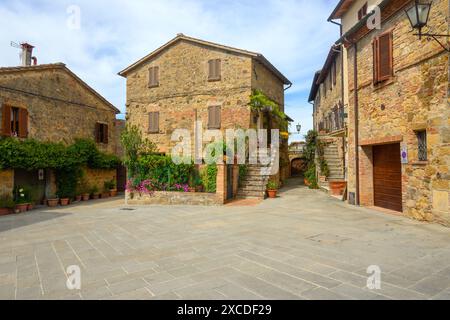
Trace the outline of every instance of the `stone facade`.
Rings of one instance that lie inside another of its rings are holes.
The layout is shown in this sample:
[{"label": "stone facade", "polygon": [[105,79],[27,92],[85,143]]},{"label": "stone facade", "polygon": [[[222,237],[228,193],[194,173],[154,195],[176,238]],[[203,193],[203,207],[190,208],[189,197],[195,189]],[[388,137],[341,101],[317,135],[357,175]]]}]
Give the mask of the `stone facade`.
[{"label": "stone facade", "polygon": [[[71,144],[78,138],[95,139],[95,129],[97,123],[103,123],[108,125],[108,143],[97,143],[98,149],[104,152],[116,154],[120,151],[118,135],[119,131],[116,128],[116,114],[120,112],[62,64],[52,64],[26,67],[0,68],[0,132],[3,132],[2,123],[2,112],[5,105],[26,109],[28,113],[28,132],[27,137],[40,141],[53,142],[61,142],[65,144]],[[0,191],[10,194],[14,185],[14,170],[0,171]],[[106,173],[102,171],[89,170],[87,178],[93,182],[99,183],[99,187],[103,188],[103,180],[115,178],[115,169]],[[48,183],[54,186],[47,186],[47,193],[55,193],[54,180],[49,178]]]},{"label": "stone facade", "polygon": [[[241,50],[222,46],[179,35],[160,50],[119,73],[127,79],[127,123],[138,126],[146,137],[157,144],[160,152],[169,154],[176,143],[171,141],[172,132],[177,129],[186,129],[191,132],[192,144],[194,143],[194,121],[201,121],[204,130],[208,130],[208,106],[221,106],[221,131],[224,137],[226,129],[245,129],[262,127],[261,115],[252,114],[249,106],[250,98],[253,89],[260,89],[271,99],[277,102],[284,111],[284,85],[289,81],[256,59],[256,54]],[[221,81],[208,81],[208,62],[213,59],[221,59]],[[159,133],[149,133],[149,112],[159,112]],[[151,67],[159,67],[159,86],[149,88],[149,71]],[[283,155],[287,160],[287,145],[282,147]],[[288,170],[288,160],[284,171]],[[204,145],[210,143],[204,140]]]},{"label": "stone facade", "polygon": [[[359,194],[360,204],[366,206],[374,206],[374,168],[373,149],[375,145],[397,144],[407,151],[408,158],[406,163],[401,164],[401,186],[403,214],[414,219],[439,222],[450,226],[450,154],[449,81],[449,54],[436,42],[414,36],[408,19],[403,9],[413,5],[413,1],[392,0],[382,10],[382,30],[368,30],[363,28],[347,36],[351,43],[346,43],[348,60],[349,114],[349,152],[348,175],[349,193],[357,194],[357,178],[359,182]],[[373,38],[387,31],[392,31],[393,51],[393,78],[379,84],[373,85]],[[449,0],[435,0],[432,6],[428,27],[433,33],[446,34],[449,29]],[[417,130],[427,130],[427,161],[418,161],[418,140],[416,134]],[[355,122],[355,92],[357,92],[358,109],[359,117]],[[359,160],[359,176],[357,172],[356,162],[355,143],[357,143]],[[357,61],[357,88],[355,84],[355,46]],[[359,141],[355,140],[355,123],[358,123]],[[360,5],[363,1],[357,1],[355,5]]]},{"label": "stone facade", "polygon": [[116,181],[117,177],[117,171],[114,169],[96,169],[84,168],[85,175],[87,184],[92,187],[94,186],[98,187],[99,192],[103,191],[104,186],[104,182],[113,180]]}]

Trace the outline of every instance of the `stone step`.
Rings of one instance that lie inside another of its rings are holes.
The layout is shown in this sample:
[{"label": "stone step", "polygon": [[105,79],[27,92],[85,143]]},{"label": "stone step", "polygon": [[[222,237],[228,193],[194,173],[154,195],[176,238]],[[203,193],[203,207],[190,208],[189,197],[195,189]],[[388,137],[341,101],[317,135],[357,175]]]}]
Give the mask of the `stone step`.
[{"label": "stone step", "polygon": [[265,186],[244,186],[240,188],[239,191],[246,192],[251,192],[255,191],[259,192],[263,192],[267,189],[266,188]]},{"label": "stone step", "polygon": [[265,191],[264,193],[258,192],[239,192],[237,196],[237,198],[241,199],[252,198],[261,199],[265,199],[266,195],[265,196]]}]

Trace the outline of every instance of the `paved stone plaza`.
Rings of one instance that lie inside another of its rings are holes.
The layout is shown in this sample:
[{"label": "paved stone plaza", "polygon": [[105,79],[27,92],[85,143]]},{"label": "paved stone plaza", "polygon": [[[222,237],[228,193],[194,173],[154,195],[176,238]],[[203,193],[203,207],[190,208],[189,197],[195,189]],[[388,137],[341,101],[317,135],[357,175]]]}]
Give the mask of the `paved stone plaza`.
[{"label": "paved stone plaza", "polygon": [[[450,299],[450,229],[438,225],[419,222],[366,209],[349,206],[330,197],[319,191],[287,187],[278,199],[265,201],[255,206],[196,207],[141,207],[127,210],[122,200],[91,202],[66,208],[44,209],[25,214],[0,217],[0,299],[348,299]],[[65,270],[70,265],[78,265],[81,269],[82,289],[73,291],[67,290]],[[381,268],[381,290],[367,290],[367,268],[374,264]]]}]

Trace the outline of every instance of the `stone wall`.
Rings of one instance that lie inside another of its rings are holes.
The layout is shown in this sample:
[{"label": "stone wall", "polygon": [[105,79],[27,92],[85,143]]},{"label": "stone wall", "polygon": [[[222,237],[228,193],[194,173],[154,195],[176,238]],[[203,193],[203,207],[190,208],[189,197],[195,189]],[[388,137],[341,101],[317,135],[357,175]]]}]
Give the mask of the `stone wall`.
[{"label": "stone wall", "polygon": [[[402,164],[402,186],[404,215],[420,220],[434,220],[450,225],[449,195],[450,185],[450,142],[448,88],[449,61],[447,53],[434,41],[420,40],[411,31],[410,25],[405,13],[401,10],[383,24],[382,30],[372,31],[358,42],[358,78],[360,153],[360,188],[361,202],[364,206],[373,204],[373,186],[371,178],[371,145],[393,142],[400,142],[406,145],[408,150],[408,164]],[[394,77],[381,85],[373,86],[372,81],[373,76],[372,57],[372,39],[377,35],[389,29],[393,29]],[[355,159],[354,99],[355,86],[353,81],[354,46],[348,52],[350,100],[349,115],[349,159]],[[431,29],[437,33],[448,33],[448,0],[438,0],[433,2],[429,20]],[[428,139],[428,162],[419,162],[417,154],[418,147],[415,130],[427,129]],[[355,169],[355,160],[349,162],[349,192],[356,192]]]},{"label": "stone wall", "polygon": [[[0,89],[0,107],[6,104],[16,107],[26,108],[29,113],[29,132],[28,137],[42,141],[61,142],[68,144],[72,143],[76,138],[95,138],[95,123],[100,122],[107,123],[109,127],[109,144],[98,144],[100,150],[115,154],[118,140],[115,130],[115,111],[82,85],[72,76],[61,67],[39,67],[31,68],[27,71],[0,72],[0,85],[17,90],[34,93],[33,95],[15,91]],[[49,99],[43,97],[52,97],[57,99]]]},{"label": "stone wall", "polygon": [[114,169],[110,170],[110,169],[106,170],[102,169],[95,169],[85,168],[84,171],[86,180],[89,186],[94,187],[92,186],[97,186],[99,190],[99,192],[103,191],[104,186],[104,182],[112,180],[116,181],[117,171]]},{"label": "stone wall", "polygon": [[14,171],[12,170],[0,170],[0,195],[5,194],[12,194],[14,186]]},{"label": "stone wall", "polygon": [[222,205],[221,199],[215,194],[207,193],[195,193],[173,192],[156,192],[152,195],[141,195],[135,194],[131,196],[128,192],[126,195],[128,205],[194,205],[209,206]]}]

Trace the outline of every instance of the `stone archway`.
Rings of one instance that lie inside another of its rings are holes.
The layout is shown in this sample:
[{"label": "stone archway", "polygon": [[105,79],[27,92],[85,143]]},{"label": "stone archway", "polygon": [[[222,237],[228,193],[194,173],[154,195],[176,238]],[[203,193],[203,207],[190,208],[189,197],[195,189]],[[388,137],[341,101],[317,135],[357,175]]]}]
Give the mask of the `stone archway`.
[{"label": "stone archway", "polygon": [[304,175],[306,163],[304,159],[302,158],[295,158],[291,160],[290,170],[291,172],[291,177],[300,177]]}]

